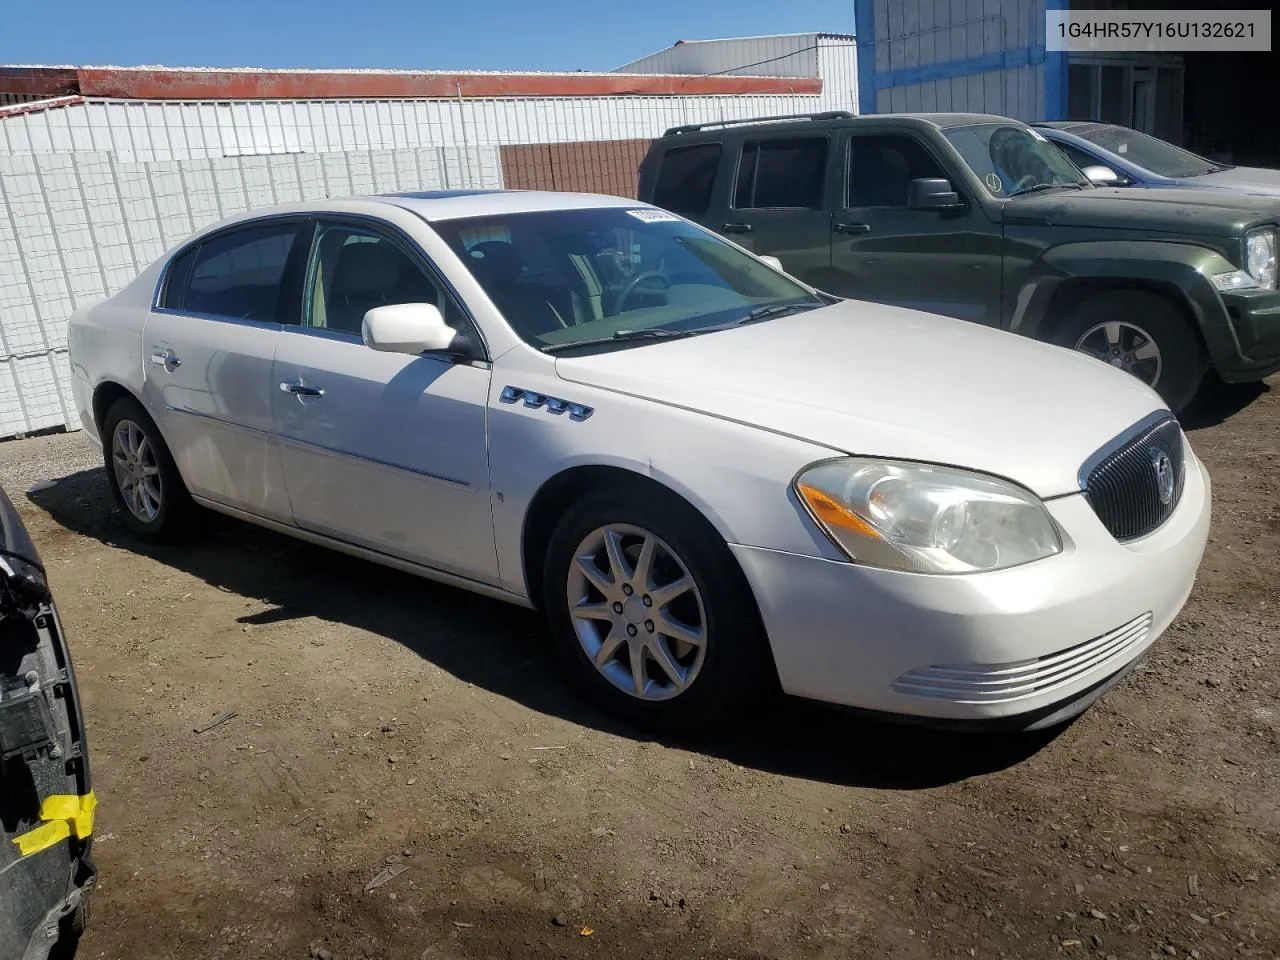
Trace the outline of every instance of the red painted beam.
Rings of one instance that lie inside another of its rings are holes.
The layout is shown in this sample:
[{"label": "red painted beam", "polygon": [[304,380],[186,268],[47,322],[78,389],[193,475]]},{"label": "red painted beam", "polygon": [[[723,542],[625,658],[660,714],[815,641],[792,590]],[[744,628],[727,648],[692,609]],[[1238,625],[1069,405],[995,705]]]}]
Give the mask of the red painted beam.
[{"label": "red painted beam", "polygon": [[36,112],[83,103],[84,98],[76,94],[62,97],[46,99],[31,102],[0,106],[0,117],[7,117]]},{"label": "red painted beam", "polygon": [[505,74],[410,72],[278,71],[238,71],[118,68],[82,68],[78,70],[79,92],[86,96],[138,99],[179,99],[200,100],[442,98],[646,96],[773,94],[818,95],[823,87],[821,78],[777,78],[746,76],[685,76],[606,74]]},{"label": "red painted beam", "polygon": [[28,95],[50,98],[78,93],[78,71],[73,68],[17,67],[0,66],[0,93]]}]

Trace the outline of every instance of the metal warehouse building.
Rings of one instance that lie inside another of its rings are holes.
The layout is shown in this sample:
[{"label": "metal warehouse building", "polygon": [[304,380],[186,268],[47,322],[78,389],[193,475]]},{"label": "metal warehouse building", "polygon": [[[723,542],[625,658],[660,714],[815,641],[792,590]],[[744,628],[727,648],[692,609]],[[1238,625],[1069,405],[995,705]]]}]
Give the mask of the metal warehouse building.
[{"label": "metal warehouse building", "polygon": [[805,34],[796,36],[684,43],[609,73],[474,73],[120,68],[0,67],[0,438],[63,426],[75,428],[65,344],[67,318],[75,308],[118,290],[141,269],[190,232],[231,213],[280,201],[413,189],[492,187],[579,189],[633,195],[638,164],[651,138],[674,124],[858,107],[854,39],[847,35]]},{"label": "metal warehouse building", "polygon": [[[1050,10],[1190,10],[1222,7],[1202,0],[853,0],[859,55],[859,87],[862,112],[963,111],[992,113],[1024,120],[1091,120],[1124,125],[1239,164],[1280,162],[1280,140],[1269,110],[1256,105],[1269,100],[1276,82],[1275,55],[1204,52],[1173,54],[1143,53],[1047,52],[1044,13]],[[1269,9],[1265,3],[1242,0],[1227,7]]]}]

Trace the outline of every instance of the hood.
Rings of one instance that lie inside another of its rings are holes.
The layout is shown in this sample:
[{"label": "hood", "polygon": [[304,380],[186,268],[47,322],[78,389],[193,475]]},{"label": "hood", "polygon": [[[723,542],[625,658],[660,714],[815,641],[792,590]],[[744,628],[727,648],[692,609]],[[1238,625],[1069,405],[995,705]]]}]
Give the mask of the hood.
[{"label": "hood", "polygon": [[1280,196],[1280,170],[1265,168],[1243,167],[1234,167],[1229,169],[1199,176],[1183,182],[1195,185],[1202,185],[1236,190],[1243,193],[1273,196]]},{"label": "hood", "polygon": [[1165,407],[1156,393],[1132,376],[1086,356],[981,325],[905,309],[856,301],[846,301],[805,313],[681,340],[644,344],[594,355],[556,358],[557,374],[567,381],[625,393],[786,434],[847,453],[934,462],[992,473],[1018,482],[1044,498],[1078,491],[1078,470],[1090,455],[1148,414]]},{"label": "hood", "polygon": [[1097,187],[1078,191],[1066,190],[1025,196],[1006,201],[1002,215],[1006,222],[1035,221],[1058,227],[1104,228],[1147,233],[1167,233],[1221,237],[1235,236],[1255,222],[1280,219],[1280,197],[1257,196],[1235,191],[1186,188],[1146,189],[1127,187]]}]

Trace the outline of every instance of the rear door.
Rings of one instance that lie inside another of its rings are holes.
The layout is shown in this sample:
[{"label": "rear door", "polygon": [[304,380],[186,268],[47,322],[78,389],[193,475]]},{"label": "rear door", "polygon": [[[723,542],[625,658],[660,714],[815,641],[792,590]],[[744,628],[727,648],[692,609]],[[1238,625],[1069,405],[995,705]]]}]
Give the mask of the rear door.
[{"label": "rear door", "polygon": [[832,183],[835,166],[835,132],[820,130],[809,133],[754,134],[729,140],[732,151],[713,196],[711,221],[706,225],[757,254],[776,256],[789,273],[825,289],[825,275],[830,264]]},{"label": "rear door", "polygon": [[277,218],[250,222],[212,235],[181,252],[171,264],[156,303],[145,321],[143,336],[145,366],[142,399],[160,428],[191,493],[269,518],[287,521],[291,515],[274,446],[272,362],[280,329],[297,318],[296,243],[302,218]]},{"label": "rear door", "polygon": [[[993,325],[1000,324],[1001,284],[1003,244],[1002,224],[992,221],[980,205],[970,198],[922,140],[904,132],[863,132],[849,131],[841,148],[846,160],[841,203],[831,226],[831,292],[841,296],[907,307]],[[965,204],[956,210],[908,209],[908,190],[912,179],[948,178]]]}]

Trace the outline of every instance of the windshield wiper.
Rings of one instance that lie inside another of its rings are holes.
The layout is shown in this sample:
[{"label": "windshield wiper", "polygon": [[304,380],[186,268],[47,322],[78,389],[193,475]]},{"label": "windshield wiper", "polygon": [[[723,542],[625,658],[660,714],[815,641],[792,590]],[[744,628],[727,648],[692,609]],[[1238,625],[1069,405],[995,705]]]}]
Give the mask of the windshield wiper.
[{"label": "windshield wiper", "polygon": [[1083,185],[1077,183],[1073,184],[1066,184],[1046,183],[1030,187],[1017,193],[1012,195],[1012,198],[1028,195],[1046,190],[1055,189],[1075,189],[1079,190],[1084,189]]},{"label": "windshield wiper", "polygon": [[817,309],[816,305],[805,303],[780,303],[761,306],[749,311],[746,315],[735,322],[732,326],[738,326],[788,313]]},{"label": "windshield wiper", "polygon": [[615,343],[621,341],[679,339],[716,329],[707,327],[690,330],[672,330],[659,328],[617,331],[610,336],[548,345],[541,348],[543,353],[554,353],[574,348]]}]

